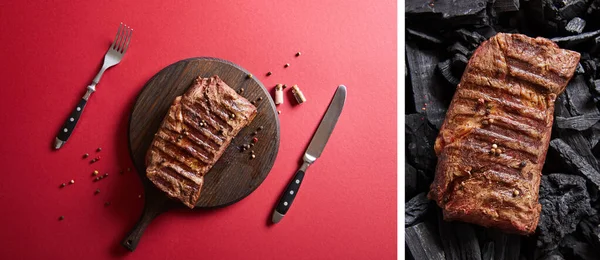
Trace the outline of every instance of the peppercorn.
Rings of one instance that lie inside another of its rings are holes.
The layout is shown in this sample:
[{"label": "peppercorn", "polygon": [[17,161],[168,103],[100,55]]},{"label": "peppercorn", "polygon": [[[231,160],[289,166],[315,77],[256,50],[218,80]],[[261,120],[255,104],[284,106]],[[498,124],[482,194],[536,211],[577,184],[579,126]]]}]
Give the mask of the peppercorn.
[{"label": "peppercorn", "polygon": [[255,154],[252,154],[251,157],[251,159],[254,159],[256,157]]},{"label": "peppercorn", "polygon": [[258,133],[259,132],[255,131],[251,134],[253,135],[257,135]]},{"label": "peppercorn", "polygon": [[269,73],[268,71],[266,75],[268,76],[272,75],[272,72],[269,71]]},{"label": "peppercorn", "polygon": [[59,218],[59,222],[60,221],[64,220],[65,217],[61,215]]},{"label": "peppercorn", "polygon": [[96,170],[94,170],[93,174],[94,176],[98,175],[99,172]]},{"label": "peppercorn", "polygon": [[240,91],[240,93],[243,93],[244,92],[244,88],[241,88]]},{"label": "peppercorn", "polygon": [[301,52],[297,52],[295,56],[297,57],[301,55]]},{"label": "peppercorn", "polygon": [[527,164],[526,161],[522,161],[519,165],[520,168],[524,168],[526,165]]},{"label": "peppercorn", "polygon": [[73,180],[72,180],[68,183],[73,184],[76,182]]},{"label": "peppercorn", "polygon": [[281,111],[279,110],[276,112],[279,114],[281,114]]},{"label": "peppercorn", "polygon": [[66,183],[63,183],[59,186],[62,188],[66,186]]},{"label": "peppercorn", "polygon": [[259,97],[258,100],[261,101],[263,100],[263,97]]},{"label": "peppercorn", "polygon": [[499,156],[502,152],[502,150],[500,149],[496,149],[496,156]]},{"label": "peppercorn", "polygon": [[492,118],[490,118],[489,121],[490,124],[493,124],[494,123],[494,119]]},{"label": "peppercorn", "polygon": [[498,148],[497,144],[492,144],[492,148]]},{"label": "peppercorn", "polygon": [[103,150],[101,149],[103,148],[99,147],[97,148],[97,152],[99,152]]},{"label": "peppercorn", "polygon": [[108,173],[106,173],[105,172],[104,177],[108,177]]},{"label": "peppercorn", "polygon": [[86,152],[83,156],[84,159],[90,156],[89,155],[88,153],[87,153]]},{"label": "peppercorn", "polygon": [[257,143],[258,140],[255,136],[252,140],[253,143]]},{"label": "peppercorn", "polygon": [[514,190],[513,192],[513,196],[515,196],[515,197],[519,195],[521,193],[517,190]]},{"label": "peppercorn", "polygon": [[496,149],[492,148],[490,151],[490,154],[495,154],[496,153]]},{"label": "peppercorn", "polygon": [[232,119],[235,118],[235,114],[232,113],[230,116]]},{"label": "peppercorn", "polygon": [[252,74],[248,74],[247,77],[249,78],[253,78],[253,75]]},{"label": "peppercorn", "polygon": [[95,194],[99,194],[100,192],[100,190],[98,188],[95,192]]},{"label": "peppercorn", "polygon": [[265,128],[262,126],[258,127],[258,129],[259,131]]},{"label": "peppercorn", "polygon": [[486,126],[489,125],[489,121],[487,120],[482,120],[481,124],[482,122],[482,125]]},{"label": "peppercorn", "polygon": [[289,62],[288,64],[287,62],[284,66],[284,68],[286,68],[290,66]]}]

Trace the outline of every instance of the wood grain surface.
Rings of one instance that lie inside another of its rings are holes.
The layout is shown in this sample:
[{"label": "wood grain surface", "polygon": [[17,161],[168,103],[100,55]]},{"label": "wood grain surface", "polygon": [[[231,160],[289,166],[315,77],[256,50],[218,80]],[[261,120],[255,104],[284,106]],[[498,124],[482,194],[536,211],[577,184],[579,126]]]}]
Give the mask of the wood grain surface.
[{"label": "wood grain surface", "polygon": [[[134,250],[144,229],[153,218],[172,207],[183,206],[181,202],[169,198],[152,184],[145,175],[145,157],[152,140],[175,97],[182,95],[191,85],[194,79],[199,76],[206,77],[217,75],[227,84],[239,93],[241,88],[245,90],[240,94],[250,101],[255,101],[258,113],[254,120],[239,132],[220,158],[205,176],[204,183],[199,200],[195,208],[213,208],[227,206],[240,200],[252,193],[265,179],[273,165],[278,151],[280,135],[278,114],[268,91],[255,77],[248,77],[249,72],[230,62],[214,58],[201,57],[183,60],[170,65],[159,72],[147,82],[137,99],[132,110],[129,126],[129,148],[135,166],[143,182],[146,195],[144,212],[138,223],[122,244],[130,250]],[[249,150],[243,151],[239,148],[245,144],[250,144],[255,137],[259,140]],[[251,158],[251,149],[255,152],[256,158]]]}]

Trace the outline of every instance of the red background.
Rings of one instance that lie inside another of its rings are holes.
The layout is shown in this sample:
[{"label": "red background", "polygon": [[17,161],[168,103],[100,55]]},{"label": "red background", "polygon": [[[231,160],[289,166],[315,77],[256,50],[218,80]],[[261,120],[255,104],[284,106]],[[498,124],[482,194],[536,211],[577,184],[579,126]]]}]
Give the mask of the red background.
[{"label": "red background", "polygon": [[[396,257],[396,170],[396,96],[397,90],[396,1],[347,1],[319,0],[287,1],[180,1],[152,1],[1,1],[0,6],[0,98],[0,163],[2,167],[0,186],[0,259],[275,259],[391,259]],[[269,88],[277,83],[298,84],[309,101],[293,108],[289,99],[281,107],[281,144],[274,167],[265,181],[253,194],[232,206],[212,211],[178,210],[161,215],[149,226],[135,252],[128,253],[119,242],[139,218],[143,206],[142,187],[138,175],[132,171],[119,176],[118,171],[131,166],[127,144],[127,124],[132,103],[146,81],[164,67],[178,60],[197,56],[211,56],[229,60],[249,70]],[[276,200],[299,165],[298,161],[318,124],[338,84],[348,86],[347,102],[336,128],[322,156],[309,170],[298,197],[287,216],[278,225],[266,226]],[[95,75],[121,20],[134,28],[133,39],[123,62],[105,73],[69,142],[60,151],[52,151],[51,145],[60,127]],[[85,152],[95,156],[100,145],[102,160],[92,165],[81,158]],[[93,182],[90,174],[94,169],[111,174],[105,181]],[[72,179],[77,182],[60,190],[59,185]],[[273,76],[265,77],[266,71],[273,71]],[[293,57],[297,51],[303,52],[300,57]],[[98,187],[102,193],[93,195]]]}]

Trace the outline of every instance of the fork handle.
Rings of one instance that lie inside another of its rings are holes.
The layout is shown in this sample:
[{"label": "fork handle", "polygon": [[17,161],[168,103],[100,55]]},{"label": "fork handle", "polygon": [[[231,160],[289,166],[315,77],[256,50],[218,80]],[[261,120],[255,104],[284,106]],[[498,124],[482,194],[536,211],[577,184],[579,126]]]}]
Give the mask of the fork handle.
[{"label": "fork handle", "polygon": [[62,126],[57,135],[55,139],[54,148],[57,149],[61,148],[71,135],[81,116],[85,107],[90,96],[95,90],[95,84],[87,86],[87,91],[80,101]]}]

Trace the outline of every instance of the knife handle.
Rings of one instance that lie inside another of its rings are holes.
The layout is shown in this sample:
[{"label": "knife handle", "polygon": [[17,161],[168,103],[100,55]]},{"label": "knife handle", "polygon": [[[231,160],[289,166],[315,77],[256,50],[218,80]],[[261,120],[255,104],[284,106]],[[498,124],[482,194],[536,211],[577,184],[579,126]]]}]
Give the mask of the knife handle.
[{"label": "knife handle", "polygon": [[[300,186],[302,183],[305,173],[305,169],[301,169],[296,172],[294,177],[291,181],[287,186],[280,198],[275,209],[273,218],[273,222],[276,223],[280,221],[283,216],[287,213],[293,202],[298,193]],[[279,216],[280,217],[276,217],[278,212]]]},{"label": "knife handle", "polygon": [[90,85],[85,95],[84,95],[60,129],[56,137],[55,149],[58,149],[68,140],[81,116],[86,105],[89,97],[95,90],[95,85]]}]

